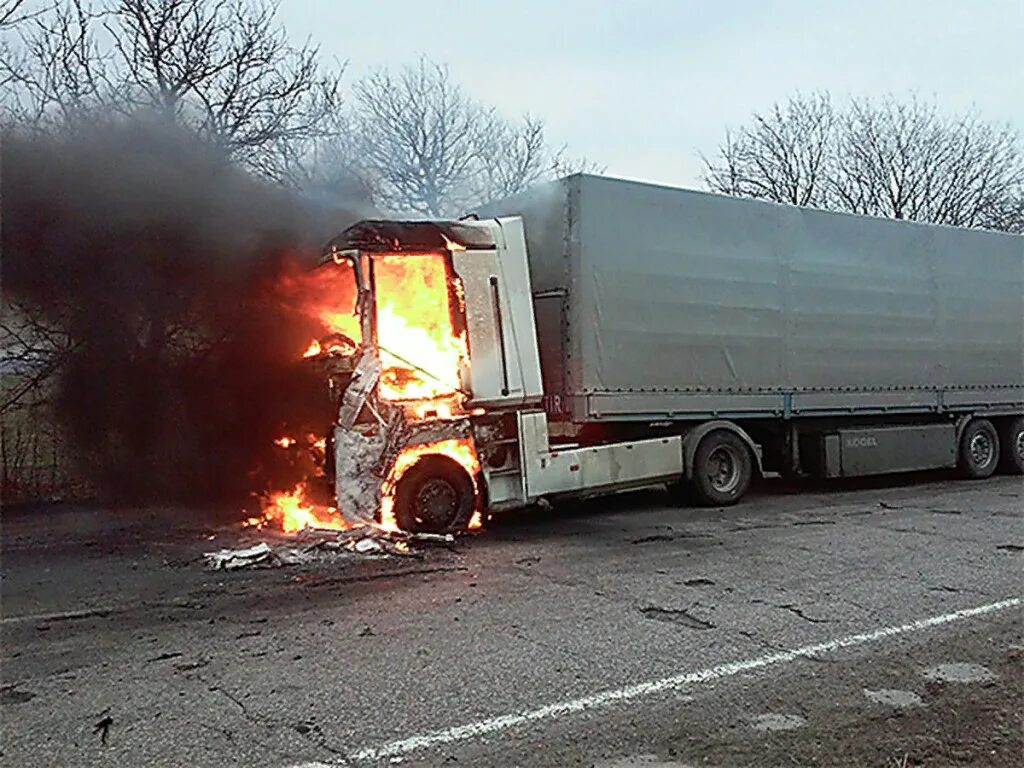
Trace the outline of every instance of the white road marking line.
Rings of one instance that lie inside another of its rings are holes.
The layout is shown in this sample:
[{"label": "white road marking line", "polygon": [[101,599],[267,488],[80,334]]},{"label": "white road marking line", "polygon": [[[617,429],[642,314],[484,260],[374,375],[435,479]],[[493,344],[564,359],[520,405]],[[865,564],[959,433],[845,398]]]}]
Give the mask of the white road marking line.
[{"label": "white road marking line", "polygon": [[[358,750],[350,754],[345,761],[333,765],[342,765],[349,761],[369,761],[401,756],[433,747],[462,741],[522,726],[527,724],[618,704],[653,695],[684,686],[710,682],[802,658],[867,644],[1020,606],[1021,598],[1013,598],[895,626],[891,626],[746,660],[728,663],[702,670],[680,674],[659,680],[624,687],[513,714],[490,718]],[[329,764],[314,762],[295,766],[291,768],[328,768]]]}]

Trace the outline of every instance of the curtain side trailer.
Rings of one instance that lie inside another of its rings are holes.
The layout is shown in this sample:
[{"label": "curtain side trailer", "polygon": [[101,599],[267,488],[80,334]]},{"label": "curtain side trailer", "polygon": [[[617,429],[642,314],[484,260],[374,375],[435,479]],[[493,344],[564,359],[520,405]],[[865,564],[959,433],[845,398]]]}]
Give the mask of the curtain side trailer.
[{"label": "curtain side trailer", "polygon": [[[328,247],[336,264],[348,260],[366,275],[375,256],[443,252],[458,288],[454,322],[466,340],[460,405],[444,428],[414,429],[401,439],[429,457],[428,445],[450,431],[472,440],[475,462],[445,462],[397,477],[376,454],[375,470],[402,526],[444,531],[466,525],[472,511],[508,509],[568,495],[589,495],[660,483],[701,504],[726,505],[739,501],[758,472],[841,477],[948,467],[974,478],[1024,470],[1024,237],[821,211],[585,175],[575,175],[486,206],[460,222],[361,222]],[[353,418],[335,426],[335,464],[349,467],[335,478],[339,499],[351,494]],[[374,396],[370,375],[348,405],[348,414]],[[374,305],[372,280],[363,279],[364,308]]]}]

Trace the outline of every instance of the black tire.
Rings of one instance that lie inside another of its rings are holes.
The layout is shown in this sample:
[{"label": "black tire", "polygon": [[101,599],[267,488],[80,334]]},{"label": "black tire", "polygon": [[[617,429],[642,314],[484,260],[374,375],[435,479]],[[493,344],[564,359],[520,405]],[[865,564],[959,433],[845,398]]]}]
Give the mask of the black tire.
[{"label": "black tire", "polygon": [[972,419],[963,430],[959,443],[958,458],[958,468],[962,476],[969,479],[986,479],[994,473],[999,462],[999,437],[993,424],[988,419]]},{"label": "black tire", "polygon": [[1002,421],[998,428],[1000,456],[998,468],[1003,474],[1019,475],[1024,474],[1024,417],[1019,416]]},{"label": "black tire", "polygon": [[737,503],[748,490],[753,474],[753,460],[748,446],[736,433],[726,430],[714,430],[704,437],[699,444],[695,453],[690,487],[695,501],[703,506],[727,506]]},{"label": "black tire", "polygon": [[464,468],[451,458],[439,455],[430,455],[420,459],[401,476],[395,490],[395,515],[397,524],[404,530],[414,532],[442,533],[467,529],[476,503],[473,481]]}]

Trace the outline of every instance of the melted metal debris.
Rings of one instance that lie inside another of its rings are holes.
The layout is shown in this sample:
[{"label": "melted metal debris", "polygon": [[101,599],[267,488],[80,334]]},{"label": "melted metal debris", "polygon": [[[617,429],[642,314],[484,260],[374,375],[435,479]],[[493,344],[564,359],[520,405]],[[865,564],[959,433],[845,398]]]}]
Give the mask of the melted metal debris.
[{"label": "melted metal debris", "polygon": [[423,554],[415,545],[452,544],[455,540],[453,534],[408,533],[401,531],[389,531],[366,525],[343,531],[309,528],[293,536],[280,538],[273,542],[261,541],[248,547],[224,549],[204,554],[206,565],[212,570],[233,570],[280,567],[349,557],[362,558],[382,558],[395,557],[422,558]]}]

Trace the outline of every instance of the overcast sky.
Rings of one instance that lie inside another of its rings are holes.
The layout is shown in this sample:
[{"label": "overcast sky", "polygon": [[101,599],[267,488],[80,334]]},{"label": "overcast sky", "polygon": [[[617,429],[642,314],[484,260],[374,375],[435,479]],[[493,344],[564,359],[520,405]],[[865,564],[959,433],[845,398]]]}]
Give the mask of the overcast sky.
[{"label": "overcast sky", "polygon": [[795,91],[828,89],[836,96],[919,93],[950,111],[976,109],[988,118],[1024,128],[1024,0],[779,0],[774,2],[751,0],[526,0],[462,2],[451,0],[282,0],[280,18],[294,38],[313,38],[327,55],[349,61],[348,81],[378,66],[414,62],[421,53],[446,64],[464,89],[512,117],[526,111],[547,121],[550,138],[606,166],[610,175],[687,186],[699,186],[700,152],[712,153],[727,126],[735,126]]}]

